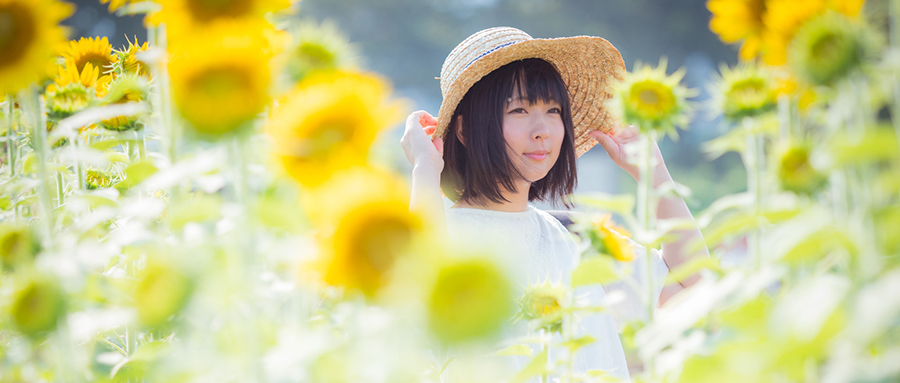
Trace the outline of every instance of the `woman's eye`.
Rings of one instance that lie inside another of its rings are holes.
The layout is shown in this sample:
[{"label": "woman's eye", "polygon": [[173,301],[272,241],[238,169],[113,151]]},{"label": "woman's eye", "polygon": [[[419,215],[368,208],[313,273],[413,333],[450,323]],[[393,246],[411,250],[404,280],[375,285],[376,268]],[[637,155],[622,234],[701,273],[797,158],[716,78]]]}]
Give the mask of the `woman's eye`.
[{"label": "woman's eye", "polygon": [[561,109],[559,108],[552,108],[547,112],[557,114],[561,114]]},{"label": "woman's eye", "polygon": [[524,113],[526,112],[524,108],[515,108],[509,112],[510,114],[517,113]]}]

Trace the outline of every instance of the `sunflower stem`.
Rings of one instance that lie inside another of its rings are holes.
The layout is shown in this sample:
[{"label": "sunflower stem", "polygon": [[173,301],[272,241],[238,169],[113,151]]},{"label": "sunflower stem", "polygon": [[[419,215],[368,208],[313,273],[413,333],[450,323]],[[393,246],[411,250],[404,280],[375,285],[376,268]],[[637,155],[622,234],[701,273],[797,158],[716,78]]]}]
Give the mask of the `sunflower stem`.
[{"label": "sunflower stem", "polygon": [[[644,236],[649,235],[653,229],[654,206],[656,201],[653,185],[653,169],[655,165],[651,163],[652,159],[652,146],[656,139],[656,131],[651,131],[640,136],[639,142],[640,148],[638,162],[639,173],[638,182],[638,201],[637,212],[640,225]],[[655,304],[652,274],[651,255],[652,248],[646,242],[646,237],[640,239],[644,247],[644,255],[645,269],[643,275],[643,280],[646,311],[648,324],[653,319]]]},{"label": "sunflower stem", "polygon": [[57,203],[56,207],[62,206],[65,202],[65,182],[62,169],[56,172],[56,181]]},{"label": "sunflower stem", "polygon": [[11,178],[15,178],[16,174],[16,166],[18,146],[17,133],[15,126],[16,119],[15,116],[15,107],[14,109],[15,100],[14,95],[10,94],[7,97],[7,155]]},{"label": "sunflower stem", "polygon": [[789,97],[784,94],[777,99],[779,129],[779,136],[782,140],[787,141],[791,140],[793,135],[792,120],[792,112],[791,101]]},{"label": "sunflower stem", "polygon": [[[893,101],[891,105],[892,124],[898,139],[898,149],[900,149],[900,70],[895,69],[893,81]],[[890,43],[892,50],[897,51],[900,47],[900,0],[890,0]],[[897,171],[900,172],[900,156],[898,156],[897,163]]]},{"label": "sunflower stem", "polygon": [[37,88],[33,84],[27,91],[27,101],[31,113],[32,123],[32,144],[37,158],[38,176],[39,180],[38,189],[39,216],[42,223],[41,226],[46,247],[52,249],[52,236],[53,232],[52,211],[52,204],[50,196],[50,186],[48,180],[49,176],[47,166],[49,155],[47,145],[47,135],[46,122],[41,97]]},{"label": "sunflower stem", "polygon": [[163,148],[168,157],[171,164],[175,164],[177,160],[178,149],[177,144],[181,132],[178,125],[174,121],[172,115],[172,107],[169,76],[167,67],[168,57],[166,34],[165,26],[161,24],[158,28],[153,26],[148,27],[148,37],[149,45],[162,52],[163,59],[150,65],[156,87],[152,97],[154,109],[156,115],[154,129],[159,128],[166,133],[163,142]]},{"label": "sunflower stem", "polygon": [[761,230],[759,226],[762,195],[761,174],[762,151],[761,136],[756,130],[755,121],[749,117],[745,117],[742,121],[742,125],[746,132],[746,144],[743,153],[744,160],[747,176],[747,184],[748,192],[753,196],[751,209],[755,222],[753,230],[747,235],[747,247],[754,270],[761,268],[762,263],[760,251],[761,239]]}]

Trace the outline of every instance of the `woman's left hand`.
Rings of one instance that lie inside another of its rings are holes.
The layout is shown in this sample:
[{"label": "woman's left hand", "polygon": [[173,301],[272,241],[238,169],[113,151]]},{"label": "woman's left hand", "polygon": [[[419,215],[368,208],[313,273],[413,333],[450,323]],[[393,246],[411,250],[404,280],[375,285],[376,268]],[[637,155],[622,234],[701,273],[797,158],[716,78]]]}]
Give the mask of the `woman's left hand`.
[{"label": "woman's left hand", "polygon": [[[612,135],[599,131],[592,131],[587,134],[594,139],[602,146],[613,161],[617,165],[637,180],[639,179],[639,169],[635,164],[629,163],[626,153],[625,146],[630,144],[639,142],[640,137],[637,128],[630,126],[625,128],[616,128]],[[655,183],[659,183],[664,180],[658,179],[668,177],[668,173],[657,143],[653,141],[652,146],[653,157],[657,165],[654,173],[659,175]]]}]

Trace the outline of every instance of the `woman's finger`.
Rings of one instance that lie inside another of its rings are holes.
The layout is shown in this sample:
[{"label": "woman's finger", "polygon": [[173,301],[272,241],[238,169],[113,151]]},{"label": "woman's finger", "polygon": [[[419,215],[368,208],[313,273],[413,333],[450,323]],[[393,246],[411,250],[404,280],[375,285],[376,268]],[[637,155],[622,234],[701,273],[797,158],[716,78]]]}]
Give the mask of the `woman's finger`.
[{"label": "woman's finger", "polygon": [[436,126],[426,126],[424,130],[424,131],[427,135],[431,135],[435,132],[436,128]]}]

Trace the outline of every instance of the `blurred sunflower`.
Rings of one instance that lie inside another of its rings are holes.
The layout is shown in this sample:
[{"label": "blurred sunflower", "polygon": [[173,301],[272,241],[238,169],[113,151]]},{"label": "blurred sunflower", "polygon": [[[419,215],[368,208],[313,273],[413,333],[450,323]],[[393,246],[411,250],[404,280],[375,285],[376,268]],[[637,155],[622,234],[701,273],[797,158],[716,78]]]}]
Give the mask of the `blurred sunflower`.
[{"label": "blurred sunflower", "polygon": [[801,112],[807,111],[812,104],[817,101],[817,96],[813,87],[798,80],[794,75],[782,71],[783,77],[776,78],[776,85],[775,92],[778,96],[785,95],[791,97],[796,100],[798,106]]},{"label": "blurred sunflower", "polygon": [[109,79],[108,75],[100,76],[100,68],[94,66],[90,63],[86,63],[83,70],[79,71],[73,61],[67,61],[64,65],[59,67],[59,73],[52,84],[47,86],[45,96],[47,100],[48,116],[51,120],[57,121],[85,109],[96,102],[105,95]]},{"label": "blurred sunflower", "polygon": [[739,121],[743,118],[756,116],[773,109],[776,101],[776,90],[774,80],[766,68],[754,62],[743,62],[732,69],[723,64],[720,67],[720,76],[715,82],[715,89],[711,92],[713,96],[714,108],[720,112],[727,119],[733,121]]},{"label": "blurred sunflower", "polygon": [[790,46],[789,59],[792,68],[804,79],[812,84],[829,86],[861,67],[873,50],[875,38],[862,24],[854,22],[841,14],[830,12],[810,21],[799,30]]},{"label": "blurred sunflower", "polygon": [[776,174],[782,189],[795,192],[795,193],[811,195],[818,191],[825,185],[827,180],[826,176],[819,172],[810,162],[811,152],[811,145],[807,143],[791,143],[787,144],[783,144],[775,151],[776,161],[773,163],[777,166]]},{"label": "blurred sunflower", "polygon": [[369,148],[378,133],[401,119],[402,102],[389,100],[390,90],[387,84],[373,75],[333,72],[313,76],[304,81],[282,101],[273,113],[268,129],[273,141],[273,151],[288,174],[303,185],[312,186],[321,184],[337,171],[366,164]]},{"label": "blurred sunflower", "polygon": [[766,0],[708,0],[707,7],[712,14],[709,26],[710,30],[717,34],[725,43],[734,43],[743,40],[740,52],[740,57],[746,60],[754,57],[759,53],[765,28],[763,20],[766,10]]},{"label": "blurred sunflower", "polygon": [[292,42],[288,51],[287,66],[287,72],[293,82],[298,82],[314,71],[323,70],[346,69],[354,66],[358,55],[355,48],[340,32],[335,24],[327,21],[321,24],[311,21],[306,21],[291,30]]},{"label": "blurred sunflower", "polygon": [[150,79],[150,73],[148,65],[137,58],[138,54],[149,50],[148,42],[139,45],[136,37],[134,42],[128,40],[128,47],[121,50],[113,50],[112,72],[118,75],[129,73],[145,77]]},{"label": "blurred sunflower", "polygon": [[498,333],[504,323],[510,319],[514,301],[510,282],[497,265],[483,258],[472,258],[453,261],[442,266],[438,271],[426,302],[428,326],[432,334],[442,342],[452,344],[488,338]]},{"label": "blurred sunflower", "polygon": [[65,298],[62,290],[52,279],[45,277],[31,277],[23,281],[16,292],[10,308],[10,315],[14,328],[32,339],[40,339],[47,333],[56,329],[59,320],[65,312]]},{"label": "blurred sunflower", "polygon": [[87,169],[85,173],[85,183],[88,190],[92,190],[111,187],[113,183],[112,176],[107,172],[94,169]]},{"label": "blurred sunflower", "polygon": [[138,318],[141,325],[151,327],[161,324],[180,311],[187,302],[192,293],[194,285],[193,281],[184,270],[168,262],[153,259],[140,273],[139,280],[133,294],[134,301],[136,305]]},{"label": "blurred sunflower", "polygon": [[83,37],[78,40],[71,41],[68,48],[63,53],[63,57],[66,62],[73,62],[78,71],[82,71],[88,63],[92,64],[94,68],[99,68],[101,73],[105,73],[110,70],[114,57],[112,53],[113,49],[106,37],[88,38]]},{"label": "blurred sunflower", "polygon": [[65,44],[65,30],[58,24],[73,13],[74,6],[54,0],[0,0],[0,94],[12,93],[32,83],[53,75],[56,54]]},{"label": "blurred sunflower", "polygon": [[100,4],[108,4],[108,11],[111,13],[126,5],[145,0],[100,0]]},{"label": "blurred sunflower", "polygon": [[597,219],[592,221],[588,233],[592,245],[599,253],[611,256],[617,260],[623,262],[629,262],[633,260],[635,255],[626,237],[631,235],[626,229],[616,225],[610,214],[605,214]]},{"label": "blurred sunflower", "polygon": [[[108,85],[108,91],[102,102],[106,104],[120,104],[130,102],[138,102],[145,101],[149,94],[149,82],[139,75],[131,73],[119,75]],[[100,126],[106,129],[114,131],[125,131],[140,128],[139,119],[135,116],[119,116],[111,119],[101,121]]]},{"label": "blurred sunflower", "polygon": [[250,37],[234,36],[219,37],[214,43],[200,40],[195,44],[185,44],[192,49],[177,51],[170,64],[173,98],[181,114],[194,130],[203,134],[216,135],[232,132],[261,113],[269,101],[268,91],[271,80],[271,71],[269,65],[269,56],[263,53]]},{"label": "blurred sunflower", "polygon": [[546,280],[545,282],[533,285],[527,287],[522,297],[518,300],[519,310],[516,317],[528,320],[536,320],[538,327],[551,332],[561,332],[562,326],[562,308],[565,304],[566,295],[566,291],[561,284],[553,284]]},{"label": "blurred sunflower", "polygon": [[35,258],[41,249],[41,245],[35,232],[28,226],[15,226],[8,224],[4,224],[0,226],[0,264],[5,269],[11,269],[21,264],[29,262]]},{"label": "blurred sunflower", "polygon": [[422,228],[422,221],[408,210],[408,202],[401,199],[393,199],[383,201],[369,202],[354,208],[340,219],[334,232],[329,241],[331,254],[324,277],[326,283],[360,291],[368,298],[372,298],[386,283],[393,266],[398,259],[408,253],[414,237]]},{"label": "blurred sunflower", "polygon": [[156,0],[161,7],[159,11],[149,15],[146,20],[150,24],[157,25],[163,22],[166,26],[170,39],[176,40],[187,36],[193,32],[204,29],[217,22],[241,21],[250,31],[265,28],[271,28],[271,24],[263,17],[268,13],[289,10],[296,0],[218,0],[214,1],[204,0]]},{"label": "blurred sunflower", "polygon": [[695,93],[679,84],[685,73],[685,69],[681,68],[670,76],[666,75],[667,62],[663,58],[655,69],[637,62],[633,71],[626,74],[625,80],[617,84],[614,98],[612,102],[613,109],[617,110],[626,123],[636,125],[641,132],[656,131],[677,137],[676,127],[685,126],[689,121],[688,115],[690,108],[686,99]]},{"label": "blurred sunflower", "polygon": [[864,1],[860,0],[768,0],[768,8],[764,20],[768,31],[765,37],[765,51],[762,57],[768,65],[784,65],[787,60],[787,52],[789,45],[800,28],[809,21],[828,11],[838,12],[849,17],[856,17],[859,13]]}]

